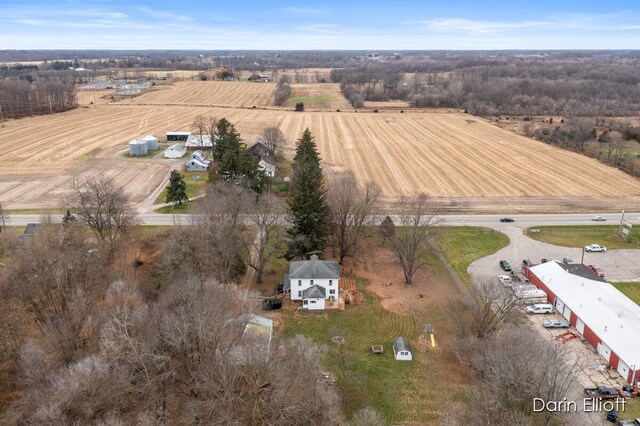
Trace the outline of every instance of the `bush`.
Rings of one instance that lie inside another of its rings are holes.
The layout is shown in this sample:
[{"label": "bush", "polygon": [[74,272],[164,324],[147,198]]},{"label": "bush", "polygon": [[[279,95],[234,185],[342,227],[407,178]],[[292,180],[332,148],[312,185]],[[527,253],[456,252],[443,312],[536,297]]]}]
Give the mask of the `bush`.
[{"label": "bush", "polygon": [[304,103],[302,102],[297,102],[295,105],[295,111],[300,112],[304,111]]}]

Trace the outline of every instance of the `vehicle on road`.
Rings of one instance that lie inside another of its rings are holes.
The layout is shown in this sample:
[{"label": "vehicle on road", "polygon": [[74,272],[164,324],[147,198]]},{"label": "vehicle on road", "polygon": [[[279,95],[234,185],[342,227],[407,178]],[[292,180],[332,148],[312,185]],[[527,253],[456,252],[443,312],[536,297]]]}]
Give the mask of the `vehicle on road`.
[{"label": "vehicle on road", "polygon": [[513,283],[510,276],[504,275],[500,275],[499,278],[500,283],[505,287],[512,287]]},{"label": "vehicle on road", "polygon": [[504,218],[500,218],[500,222],[514,222],[514,219],[509,217],[502,217]]},{"label": "vehicle on road", "polygon": [[602,216],[594,216],[592,219],[592,221],[606,221],[606,218]]},{"label": "vehicle on road", "polygon": [[592,264],[590,264],[586,266],[594,271],[599,277],[604,278],[604,271],[603,269]]},{"label": "vehicle on road", "polygon": [[542,258],[541,261],[541,263],[546,263],[552,260],[551,258]]},{"label": "vehicle on road", "polygon": [[570,327],[570,323],[568,321],[564,320],[558,320],[552,319],[554,320],[544,320],[542,325],[546,328],[568,328]]},{"label": "vehicle on road", "polygon": [[522,264],[523,267],[529,267],[533,266],[533,262],[532,262],[528,259],[523,259]]},{"label": "vehicle on road", "polygon": [[529,313],[536,314],[545,314],[552,313],[553,311],[553,306],[549,304],[534,304],[532,305],[526,306],[525,310]]},{"label": "vehicle on road", "polygon": [[597,244],[591,244],[587,246],[584,247],[585,251],[590,252],[606,252],[607,250],[608,249],[604,246],[601,246]]},{"label": "vehicle on road", "polygon": [[567,264],[571,264],[575,263],[573,259],[570,257],[564,257],[563,259],[563,263]]},{"label": "vehicle on road", "polygon": [[508,272],[512,270],[512,269],[508,261],[506,260],[502,260],[499,262],[500,266],[503,270]]},{"label": "vehicle on road", "polygon": [[618,398],[619,394],[617,389],[603,386],[600,386],[595,388],[585,388],[584,393],[588,398],[609,399]]}]

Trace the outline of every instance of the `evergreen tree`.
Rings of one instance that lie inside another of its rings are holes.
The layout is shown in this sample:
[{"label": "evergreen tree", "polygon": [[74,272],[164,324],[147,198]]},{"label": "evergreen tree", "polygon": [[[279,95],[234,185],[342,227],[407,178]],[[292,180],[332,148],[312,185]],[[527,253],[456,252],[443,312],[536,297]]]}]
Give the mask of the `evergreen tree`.
[{"label": "evergreen tree", "polygon": [[188,201],[188,197],[186,193],[186,184],[184,180],[183,175],[176,170],[172,170],[169,183],[167,187],[167,191],[166,202],[169,203],[173,202],[181,206],[184,201]]},{"label": "evergreen tree", "polygon": [[288,230],[289,244],[289,256],[303,256],[312,251],[323,251],[328,234],[328,226],[327,222],[329,210],[326,198],[326,192],[322,170],[320,166],[320,158],[316,148],[315,141],[307,127],[298,142],[294,159],[292,184],[288,200],[288,209],[291,219],[292,227]]}]

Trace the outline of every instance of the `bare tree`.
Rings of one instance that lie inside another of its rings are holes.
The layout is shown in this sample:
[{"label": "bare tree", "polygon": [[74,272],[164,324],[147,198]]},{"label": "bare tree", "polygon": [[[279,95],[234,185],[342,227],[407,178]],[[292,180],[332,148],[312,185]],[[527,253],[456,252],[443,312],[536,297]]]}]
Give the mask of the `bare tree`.
[{"label": "bare tree", "polygon": [[457,300],[449,302],[452,307],[451,311],[456,319],[457,324],[462,335],[470,334],[478,338],[483,338],[497,331],[508,323],[517,323],[521,317],[517,308],[517,300],[505,289],[489,277],[483,277],[474,281],[470,291],[472,300]]},{"label": "bare tree", "polygon": [[386,423],[382,415],[378,411],[373,408],[369,407],[364,407],[354,413],[351,424],[354,426],[384,426]]},{"label": "bare tree", "polygon": [[242,262],[241,256],[247,252],[248,243],[244,225],[241,215],[246,212],[251,202],[251,196],[249,191],[238,185],[227,182],[218,182],[208,190],[206,195],[199,204],[199,210],[201,214],[196,217],[195,224],[203,248],[212,261],[216,278],[222,283],[226,283],[236,278],[239,271],[238,268]]},{"label": "bare tree", "polygon": [[135,213],[129,201],[122,188],[117,187],[111,179],[100,178],[80,183],[75,179],[73,183],[73,194],[68,200],[68,204],[74,212],[86,222],[100,241],[105,242],[112,246],[116,240],[128,232],[135,223]]},{"label": "bare tree", "polygon": [[201,148],[204,149],[204,144],[203,137],[209,133],[209,119],[199,113],[195,118],[192,124],[192,128],[197,134],[199,142]]},{"label": "bare tree", "polygon": [[285,142],[286,140],[281,130],[277,127],[265,127],[260,136],[260,140],[268,148],[270,156],[274,156],[279,146]]},{"label": "bare tree", "polygon": [[249,266],[253,268],[257,274],[256,279],[257,283],[262,283],[265,266],[275,255],[283,249],[283,242],[279,239],[275,240],[278,225],[280,217],[284,212],[283,206],[275,195],[269,193],[257,199],[247,216],[256,228],[257,234],[253,242],[253,256],[249,256]]},{"label": "bare tree", "polygon": [[327,194],[327,200],[330,211],[331,235],[330,239],[335,251],[337,248],[340,264],[346,256],[352,255],[356,252],[364,236],[366,227],[371,225],[381,190],[377,184],[368,182],[363,189],[358,188],[354,178],[350,175],[338,179],[332,183]]},{"label": "bare tree", "polygon": [[400,202],[398,219],[399,223],[396,227],[393,235],[388,238],[391,247],[402,267],[406,284],[412,284],[414,275],[418,269],[426,264],[426,251],[428,250],[429,226],[436,224],[436,217],[434,208],[426,194],[419,194],[412,197],[403,197]]}]

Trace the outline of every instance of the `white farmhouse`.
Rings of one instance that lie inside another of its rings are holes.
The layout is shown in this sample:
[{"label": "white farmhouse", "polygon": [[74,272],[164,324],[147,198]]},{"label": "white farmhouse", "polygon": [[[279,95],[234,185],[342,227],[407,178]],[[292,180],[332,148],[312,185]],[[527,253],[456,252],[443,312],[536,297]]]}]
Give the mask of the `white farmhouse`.
[{"label": "white farmhouse", "polygon": [[258,164],[259,166],[259,170],[263,171],[264,174],[269,177],[274,177],[275,175],[276,169],[275,165],[272,164],[268,162],[263,159],[261,159]]},{"label": "white farmhouse", "polygon": [[303,309],[316,310],[321,310],[325,309],[325,300],[337,300],[339,292],[340,268],[338,262],[332,261],[320,261],[317,255],[312,255],[308,261],[292,261],[290,264],[289,274],[285,279],[285,283],[290,285],[291,300],[301,300],[303,304]]},{"label": "white farmhouse", "polygon": [[208,160],[201,150],[197,150],[193,152],[187,161],[185,167],[187,172],[202,171],[207,171],[212,161],[209,158]]}]

